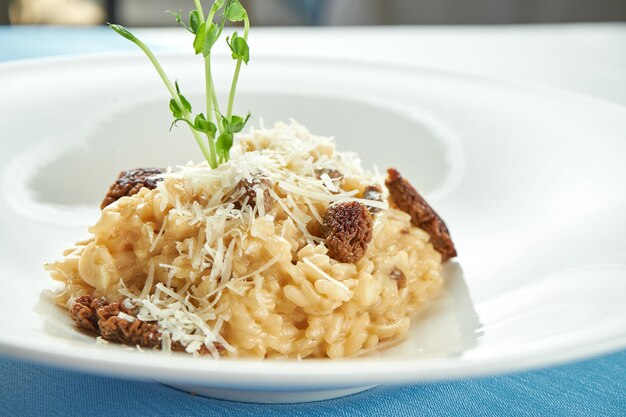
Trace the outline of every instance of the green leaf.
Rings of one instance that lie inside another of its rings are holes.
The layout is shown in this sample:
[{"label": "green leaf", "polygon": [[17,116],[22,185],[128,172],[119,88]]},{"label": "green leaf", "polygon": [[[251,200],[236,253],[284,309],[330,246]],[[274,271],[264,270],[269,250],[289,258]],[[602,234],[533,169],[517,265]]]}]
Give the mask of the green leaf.
[{"label": "green leaf", "polygon": [[226,133],[222,133],[218,138],[216,144],[216,150],[218,154],[226,160],[228,160],[228,155],[231,148],[233,144],[233,138],[231,134]]},{"label": "green leaf", "polygon": [[234,22],[239,22],[245,19],[247,13],[243,6],[239,2],[238,0],[230,0],[225,10],[224,15],[229,21]]},{"label": "green leaf", "polygon": [[177,119],[182,117],[182,111],[174,99],[171,99],[169,105],[170,110],[171,110],[174,117],[177,118]]},{"label": "green leaf", "polygon": [[179,94],[180,99],[183,104],[183,105],[187,112],[191,113],[192,109],[192,107],[189,101],[181,94]]},{"label": "green leaf", "polygon": [[251,116],[251,115],[249,112],[245,119],[239,116],[235,115],[231,116],[230,126],[230,130],[234,133],[238,133],[242,131],[247,123]]},{"label": "green leaf", "polygon": [[220,29],[215,23],[211,23],[207,29],[206,27],[206,38],[203,51],[202,51],[204,56],[207,57],[210,53],[213,45],[215,44],[221,33]]},{"label": "green leaf", "polygon": [[199,113],[196,117],[194,121],[194,125],[198,130],[203,131],[207,130],[207,124],[208,122],[205,117],[203,113]]},{"label": "green leaf", "polygon": [[[169,106],[172,113],[175,118],[181,118],[183,115],[183,111],[178,104],[175,99],[171,99]],[[180,93],[180,88],[177,80],[175,84],[176,91],[185,110],[190,113],[192,111],[192,107],[188,100]]]},{"label": "green leaf", "polygon": [[206,23],[202,23],[198,28],[196,34],[196,36],[193,43],[194,50],[196,54],[200,54],[203,50],[205,46],[206,40]]},{"label": "green leaf", "polygon": [[108,26],[117,33],[121,36],[129,40],[134,41],[136,40],[136,37],[129,31],[124,27],[120,25],[115,24],[107,23]]},{"label": "green leaf", "polygon": [[201,113],[196,116],[194,123],[195,129],[201,132],[206,133],[212,138],[214,139],[217,128],[214,123],[206,120],[205,115]]},{"label": "green leaf", "polygon": [[207,133],[213,138],[214,138],[217,131],[217,128],[215,124],[211,122],[208,122],[206,133]]},{"label": "green leaf", "polygon": [[191,32],[195,34],[197,34],[198,30],[200,27],[202,23],[202,17],[198,11],[199,10],[194,10],[190,12],[189,23],[189,27]]},{"label": "green leaf", "polygon": [[235,32],[230,40],[227,38],[227,43],[232,51],[232,55],[233,59],[239,59],[243,60],[247,65],[249,61],[249,47],[245,39],[241,37]]}]

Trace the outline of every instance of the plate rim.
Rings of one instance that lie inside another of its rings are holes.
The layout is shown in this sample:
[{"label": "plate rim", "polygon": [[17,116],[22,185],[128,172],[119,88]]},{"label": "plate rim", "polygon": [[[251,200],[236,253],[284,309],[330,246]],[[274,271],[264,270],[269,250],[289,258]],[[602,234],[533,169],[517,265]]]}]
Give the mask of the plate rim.
[{"label": "plate rim", "polygon": [[[367,363],[349,358],[339,361],[317,360],[305,360],[294,370],[294,360],[282,361],[226,360],[214,361],[203,361],[196,358],[175,354],[167,357],[174,359],[163,364],[148,363],[152,355],[139,355],[135,352],[118,351],[116,355],[102,355],[103,349],[91,347],[80,352],[73,348],[67,353],[57,344],[52,350],[36,349],[26,343],[0,333],[0,353],[45,364],[89,372],[140,379],[146,377],[163,380],[203,382],[211,386],[241,386],[243,380],[252,376],[266,380],[282,376],[282,381],[271,381],[279,386],[287,386],[296,383],[301,386],[328,386],[326,378],[334,376],[342,376],[338,386],[349,386],[385,383],[401,383],[443,380],[500,374],[561,364],[626,349],[626,333],[601,342],[582,343],[564,353],[560,347],[543,350],[541,355],[529,356],[510,362],[512,358],[505,355],[488,359],[472,360],[457,358],[429,359],[383,359]],[[626,105],[578,92],[533,82],[416,65],[392,63],[368,60],[314,57],[298,57],[296,61],[321,62],[329,64],[367,64],[382,68],[391,68],[465,80],[475,80],[485,83],[503,85],[513,89],[533,90],[542,95],[549,94],[551,99],[583,101],[585,105],[601,105],[607,109],[626,115]],[[121,58],[138,61],[144,57],[135,52],[114,52],[37,58],[0,63],[0,75],[23,69],[39,69],[42,64],[66,65],[75,62],[96,64],[100,62]],[[188,56],[181,53],[165,51],[159,54],[168,59]],[[261,58],[289,60],[289,56],[260,54]],[[307,380],[300,378],[305,374],[311,378]],[[204,366],[198,366],[200,360]]]},{"label": "plate rim", "polygon": [[[382,61],[371,58],[346,58],[315,56],[297,56],[293,57],[285,54],[273,54],[261,52],[255,56],[262,59],[276,59],[315,62],[319,61],[338,64],[344,63],[363,64],[379,67],[393,68],[405,70],[412,70],[424,73],[431,73],[435,75],[474,79],[485,82],[502,84],[511,86],[528,88],[549,93],[569,96],[577,100],[589,100],[599,104],[608,106],[618,110],[626,111],[626,104],[595,96],[587,93],[535,81],[525,80],[518,77],[508,77],[504,75],[485,74],[475,71],[465,71],[418,64],[390,62]],[[80,53],[28,58],[0,62],[0,74],[6,70],[35,67],[44,64],[65,64],[83,61],[99,61],[119,59],[132,59],[145,60],[145,56],[136,51],[113,51],[109,52]],[[170,59],[175,58],[194,59],[188,55],[168,48],[161,50],[154,48],[160,59]],[[216,51],[215,58],[222,59],[230,56],[222,51]]]},{"label": "plate rim", "polygon": [[[165,382],[187,382],[213,387],[254,387],[260,390],[276,387],[307,387],[311,388],[346,387],[392,383],[416,383],[463,379],[500,375],[556,366],[622,351],[626,345],[626,334],[616,337],[598,347],[597,343],[591,342],[563,352],[562,346],[542,351],[541,355],[531,355],[511,361],[511,357],[506,355],[493,359],[483,359],[470,361],[457,358],[419,359],[386,359],[376,362],[353,359],[332,360],[322,359],[293,360],[211,359],[196,358],[182,353],[140,352],[132,348],[115,347],[115,355],[96,357],[105,351],[95,345],[83,350],[78,355],[64,353],[61,348],[43,351],[32,349],[26,344],[10,344],[0,341],[0,353],[46,365],[110,376],[138,379],[148,378]],[[165,364],[154,362],[158,358],[168,358]],[[339,382],[329,383],[328,378],[341,378]],[[257,377],[262,386],[254,381],[244,382]],[[305,374],[309,379],[302,379]]]}]

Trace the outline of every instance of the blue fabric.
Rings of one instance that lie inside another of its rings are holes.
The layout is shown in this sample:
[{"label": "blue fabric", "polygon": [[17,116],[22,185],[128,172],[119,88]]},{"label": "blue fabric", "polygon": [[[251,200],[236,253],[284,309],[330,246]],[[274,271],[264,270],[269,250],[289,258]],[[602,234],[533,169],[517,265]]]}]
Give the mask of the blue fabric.
[{"label": "blue fabric", "polygon": [[[403,387],[379,387],[360,394],[326,402],[290,405],[266,405],[233,403],[194,396],[156,383],[138,382],[95,376],[33,364],[0,356],[0,417],[29,416],[221,416],[231,415],[250,416],[354,416],[358,415],[405,416],[626,416],[626,350],[608,356],[554,368],[498,377]],[[105,28],[81,29],[59,28],[0,28],[0,61],[65,54],[127,50],[132,48]]]},{"label": "blue fabric", "polygon": [[81,28],[59,27],[0,26],[0,62],[13,60],[82,53],[90,53],[135,50],[130,42],[113,33],[111,29],[104,27]]},{"label": "blue fabric", "polygon": [[129,381],[88,375],[7,359],[0,359],[0,416],[40,417],[45,416],[153,416],[184,417],[199,416],[334,416],[529,416],[626,416],[626,351],[601,358],[555,368],[507,376],[442,383],[425,384],[405,387],[380,387],[348,397],[316,403],[272,405],[238,403],[199,397],[155,383]]}]

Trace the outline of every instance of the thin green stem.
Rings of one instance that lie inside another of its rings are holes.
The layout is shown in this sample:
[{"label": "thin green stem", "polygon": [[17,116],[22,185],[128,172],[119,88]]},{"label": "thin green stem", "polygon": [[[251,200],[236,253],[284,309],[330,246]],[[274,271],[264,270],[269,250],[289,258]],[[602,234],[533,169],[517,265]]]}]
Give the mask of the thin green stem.
[{"label": "thin green stem", "polygon": [[[129,39],[134,43],[144,52],[151,62],[170,93],[171,96],[181,110],[184,118],[193,124],[191,116],[184,106],[180,97],[174,86],[167,76],[164,70],[150,49],[143,42],[136,38]],[[205,158],[212,168],[217,168],[217,163],[210,152],[207,148],[199,134],[194,129],[190,128],[191,131]]]},{"label": "thin green stem", "polygon": [[[217,163],[213,160],[212,156],[205,146],[202,138],[198,132],[190,127],[190,129],[197,143],[200,147],[203,154],[203,155],[209,164],[211,168],[215,169],[216,167],[217,169]],[[186,118],[189,120],[189,117]]]},{"label": "thin green stem", "polygon": [[[220,114],[219,109],[217,97],[215,89],[213,89],[212,92],[212,97],[214,109],[214,112],[217,120],[219,121]],[[220,125],[218,122],[218,128],[220,131],[221,134],[222,132],[222,130]],[[211,82],[213,82],[212,79]]]},{"label": "thin green stem", "polygon": [[[235,71],[231,85],[228,104],[227,113],[227,119],[230,121],[232,114],[234,103],[235,94],[241,67],[242,63],[242,57],[237,60]],[[244,33],[243,38],[247,43],[250,25],[248,16],[246,14],[244,21]]]},{"label": "thin green stem", "polygon": [[[222,126],[220,120],[221,115],[219,110],[219,106],[212,76],[210,61],[210,55],[205,58],[205,79],[207,95],[206,102],[207,100],[207,119],[212,120],[213,115],[208,108],[212,107],[214,114],[217,128],[220,134],[223,132]],[[217,6],[217,1],[213,5],[207,18],[207,30],[209,25],[212,23],[215,15],[219,9]],[[224,21],[221,22],[219,33],[221,34]],[[212,103],[212,106],[209,105],[209,99]],[[200,0],[194,0],[197,2]]]},{"label": "thin green stem", "polygon": [[227,112],[227,119],[230,120],[231,118],[234,104],[234,100],[236,89],[238,79],[242,63],[242,59],[238,59],[235,69],[233,80],[231,86],[228,105]]},{"label": "thin green stem", "polygon": [[[216,15],[224,6],[226,0],[215,0],[205,20],[205,18],[201,0],[194,0],[196,10],[192,19],[197,18],[200,24],[204,26],[206,42],[211,43],[203,45],[203,50],[205,65],[206,101],[206,121],[213,123],[214,118],[216,127],[220,134],[231,133],[230,126],[235,95],[243,58],[237,59],[236,67],[231,86],[228,104],[226,120],[222,123],[225,118],[220,111],[215,87],[212,76],[210,53],[213,45],[222,32],[228,11],[227,9],[218,27],[213,22]],[[220,162],[229,160],[228,149],[224,149],[221,156],[217,154],[217,138],[209,133],[206,134],[208,140],[205,142],[201,136],[201,132],[195,129],[195,125],[192,114],[184,105],[190,106],[178,90],[178,85],[170,81],[162,67],[150,49],[125,28],[119,25],[109,24],[112,29],[125,38],[130,40],[142,50],[151,62],[170,93],[173,101],[180,110],[180,117],[176,120],[184,120],[189,126],[193,135],[205,158],[212,168],[217,168]],[[244,32],[243,39],[247,42],[250,26],[249,18],[243,9],[244,19]],[[226,6],[241,7],[238,3],[234,4],[229,0]],[[230,19],[240,20],[240,15],[236,18],[230,17]],[[180,22],[180,17],[177,13],[176,17]]]},{"label": "thin green stem", "polygon": [[201,0],[194,0],[196,8],[199,13],[201,17],[200,23],[203,23],[204,21],[204,14],[201,2]]},{"label": "thin green stem", "polygon": [[[209,145],[210,160],[209,162],[212,166],[215,165],[215,167],[218,165],[216,148],[214,139],[207,134],[207,141]],[[212,82],[210,68],[210,61],[205,60],[205,76],[207,80],[207,91],[209,91],[209,85],[212,85]],[[201,17],[200,24],[205,22],[204,12],[202,7],[201,0],[194,0],[195,5],[197,10]],[[212,116],[210,98],[207,98],[207,114],[206,116],[208,121],[212,121]],[[213,6],[212,8],[207,21],[209,24],[212,22],[215,11]],[[217,103],[214,104],[217,106]],[[216,116],[217,119],[217,113]]]},{"label": "thin green stem", "polygon": [[[205,80],[207,88],[206,100],[207,112],[207,120],[211,121],[213,117],[213,104],[211,91],[212,87],[211,71],[211,67],[210,54],[205,59]],[[211,155],[216,167],[218,163],[215,139],[207,135],[208,142]],[[219,121],[218,122],[217,126],[219,127]]]},{"label": "thin green stem", "polygon": [[133,41],[146,55],[149,59],[155,68],[173,98],[179,106],[180,108],[184,108],[181,100],[174,86],[167,76],[164,70],[152,52],[143,42],[136,38],[134,38]]},{"label": "thin green stem", "polygon": [[[220,118],[217,99],[212,77],[210,53],[205,56],[205,73],[206,95],[207,120],[211,121],[214,115],[217,128],[219,133],[222,133],[222,128],[219,119]],[[206,30],[208,31],[218,10],[217,3],[214,3],[210,11],[206,21]],[[209,138],[209,142],[211,151],[216,156],[216,146],[215,139]]]}]

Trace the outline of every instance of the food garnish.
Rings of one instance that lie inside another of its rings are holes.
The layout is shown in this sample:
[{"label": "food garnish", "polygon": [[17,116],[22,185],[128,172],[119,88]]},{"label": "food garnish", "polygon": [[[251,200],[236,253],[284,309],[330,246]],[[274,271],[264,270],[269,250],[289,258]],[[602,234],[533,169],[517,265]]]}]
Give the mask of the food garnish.
[{"label": "food garnish", "polygon": [[[115,24],[108,24],[115,32],[134,43],[143,51],[155,68],[171,95],[169,106],[174,118],[173,127],[179,121],[187,124],[210,167],[215,168],[221,163],[229,160],[234,134],[241,132],[250,118],[250,114],[243,116],[233,115],[233,107],[242,63],[248,64],[250,57],[248,42],[250,22],[247,12],[238,0],[215,0],[206,17],[200,0],[195,0],[196,9],[190,12],[188,24],[184,22],[180,12],[170,12],[175,18],[177,22],[194,36],[193,47],[195,54],[204,57],[206,113],[198,113],[194,116],[192,105],[182,93],[178,81],[172,82],[150,48],[123,26]],[[236,32],[226,38],[226,42],[236,63],[225,114],[221,113],[212,74],[211,52],[222,34],[226,22],[238,23],[243,21],[244,29],[242,37]]]}]

